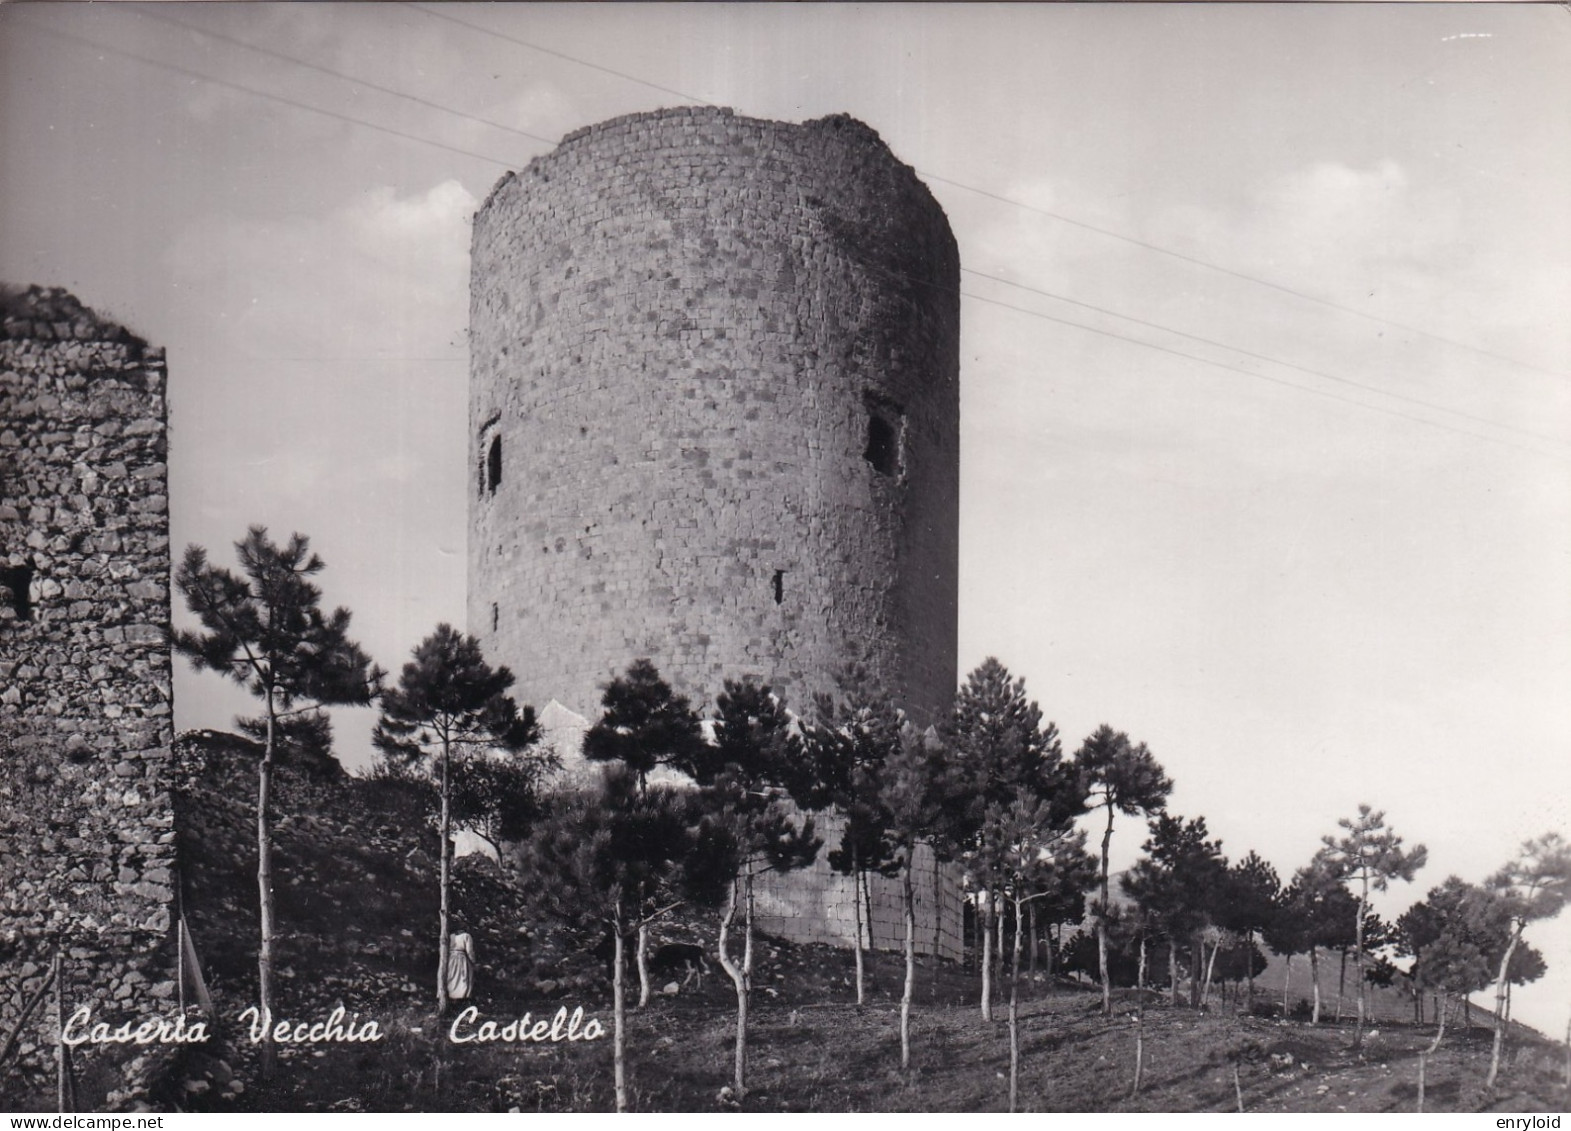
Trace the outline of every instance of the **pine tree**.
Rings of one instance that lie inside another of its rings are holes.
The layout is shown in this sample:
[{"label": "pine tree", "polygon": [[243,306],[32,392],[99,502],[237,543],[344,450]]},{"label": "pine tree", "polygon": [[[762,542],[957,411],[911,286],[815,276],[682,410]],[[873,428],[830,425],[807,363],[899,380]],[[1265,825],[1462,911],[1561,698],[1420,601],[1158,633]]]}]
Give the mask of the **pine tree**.
[{"label": "pine tree", "polygon": [[[1170,989],[1174,1006],[1177,1002],[1177,958],[1179,941],[1196,936],[1212,919],[1217,893],[1225,883],[1227,864],[1219,841],[1210,840],[1203,816],[1187,821],[1176,815],[1160,813],[1148,822],[1150,836],[1142,847],[1145,856],[1123,877],[1122,887],[1166,937],[1168,942]],[[1198,1006],[1199,981],[1192,977],[1191,1002]],[[1107,985],[1105,960],[1102,975]]]},{"label": "pine tree", "polygon": [[901,749],[902,714],[887,694],[862,666],[852,666],[839,676],[839,696],[820,695],[815,698],[816,723],[806,730],[805,745],[812,768],[812,784],[806,806],[815,810],[833,807],[845,820],[839,843],[826,856],[832,869],[851,878],[854,909],[856,999],[859,1006],[865,999],[864,926],[870,935],[871,925],[864,923],[864,894],[868,874],[894,876],[900,867],[891,836],[888,813],[882,799],[885,763]]},{"label": "pine tree", "polygon": [[1367,992],[1364,971],[1365,952],[1364,926],[1371,891],[1385,891],[1392,880],[1410,881],[1427,860],[1427,850],[1421,844],[1404,851],[1402,839],[1385,826],[1385,813],[1373,811],[1369,805],[1360,804],[1358,818],[1340,820],[1338,825],[1346,831],[1343,837],[1324,836],[1320,855],[1330,872],[1338,878],[1357,884],[1356,930],[1354,943],[1358,1009],[1354,1048],[1361,1047],[1367,1011]]},{"label": "pine tree", "polygon": [[[1227,905],[1223,908],[1222,925],[1244,936],[1249,946],[1253,948],[1257,936],[1270,928],[1276,912],[1281,886],[1277,873],[1270,864],[1252,851],[1230,870],[1227,887]],[[1252,962],[1248,966],[1249,1008],[1254,1008],[1254,971]]]},{"label": "pine tree", "polygon": [[1398,951],[1414,958],[1410,974],[1417,990],[1433,992],[1440,1000],[1437,1032],[1427,1051],[1431,1054],[1437,1050],[1444,1036],[1448,999],[1454,995],[1462,996],[1485,989],[1491,982],[1490,952],[1508,931],[1499,902],[1488,892],[1453,875],[1402,914],[1395,925]]},{"label": "pine tree", "polygon": [[1074,761],[1087,786],[1090,807],[1106,809],[1106,825],[1101,841],[1101,892],[1097,909],[1099,954],[1102,968],[1103,1013],[1111,1016],[1111,985],[1107,975],[1107,933],[1101,922],[1109,907],[1109,849],[1112,836],[1115,810],[1131,816],[1150,815],[1162,809],[1174,785],[1144,744],[1132,744],[1127,735],[1104,724],[1083,743]]},{"label": "pine tree", "polygon": [[1505,1030],[1505,1015],[1513,958],[1522,942],[1523,932],[1529,922],[1557,916],[1571,894],[1571,845],[1558,833],[1550,833],[1523,844],[1516,858],[1485,882],[1485,886],[1501,903],[1510,925],[1507,944],[1499,960],[1496,982],[1496,1005],[1490,1070],[1485,1088],[1493,1092],[1498,1075]]},{"label": "pine tree", "polygon": [[697,715],[686,697],[676,694],[649,659],[639,659],[630,664],[625,674],[610,681],[602,692],[602,716],[584,736],[583,755],[590,761],[618,761],[634,774],[640,789],[646,788],[648,775],[658,766],[668,765],[686,769],[703,754],[704,742]]},{"label": "pine tree", "polygon": [[1031,900],[1050,897],[1064,875],[1085,875],[1085,832],[1073,828],[1070,819],[1055,815],[1052,804],[1022,786],[1008,806],[993,802],[985,813],[978,856],[986,861],[985,870],[995,877],[998,890],[1011,902],[1014,928],[1010,964],[1009,1030],[1010,1050],[1009,1111],[1016,1110],[1019,1066],[1018,1007],[1019,970],[1026,908]]},{"label": "pine tree", "polygon": [[899,871],[903,911],[905,972],[901,1003],[901,1070],[910,1069],[910,1016],[915,984],[915,921],[914,870],[917,847],[924,842],[932,844],[962,787],[957,764],[935,732],[920,733],[908,725],[901,730],[899,747],[887,760],[883,768],[879,801],[883,809],[890,851]]},{"label": "pine tree", "polygon": [[[584,735],[583,753],[587,760],[618,763],[633,775],[641,792],[647,789],[647,776],[659,766],[673,767],[692,776],[698,761],[706,756],[706,747],[698,717],[687,697],[677,694],[649,659],[643,657],[630,664],[625,674],[610,681],[603,690],[601,719]],[[641,920],[635,953],[640,984],[639,1007],[647,1006],[652,991],[648,969],[649,919]]]},{"label": "pine tree", "polygon": [[[1086,788],[1076,765],[1064,762],[1057,727],[1050,721],[1044,722],[1039,705],[1027,697],[1023,678],[1015,678],[995,657],[989,657],[970,673],[959,691],[945,729],[945,740],[953,752],[953,777],[948,787],[943,816],[933,840],[941,858],[974,856],[980,847],[982,830],[990,808],[1010,806],[1022,790],[1047,805],[1054,823],[1060,825],[1085,810]],[[972,868],[983,942],[981,1010],[984,1020],[992,1019],[993,919],[1001,902],[987,868]]]},{"label": "pine tree", "polygon": [[375,745],[387,755],[410,763],[434,755],[440,798],[439,934],[437,979],[437,1012],[445,1015],[448,1002],[447,975],[450,957],[450,924],[452,763],[455,749],[493,748],[518,753],[540,738],[532,708],[520,712],[506,692],[515,679],[505,666],[493,670],[485,660],[479,642],[443,623],[413,650],[413,659],[403,667],[397,687],[383,692],[381,718],[372,737]]},{"label": "pine tree", "polygon": [[201,546],[188,546],[174,583],[204,631],[172,631],[171,645],[197,668],[215,671],[243,685],[263,702],[263,753],[258,767],[257,826],[259,908],[258,1009],[267,1030],[261,1051],[263,1074],[271,1073],[276,1054],[271,1035],[275,931],[270,804],[274,769],[284,715],[298,705],[367,705],[377,690],[382,674],[348,635],[351,614],[343,607],[326,614],[320,607],[321,591],[310,579],[325,568],[321,559],[309,549],[309,540],[296,532],[283,548],[271,542],[264,527],[252,525],[244,539],[235,544],[241,575],[211,564]]},{"label": "pine tree", "polygon": [[[719,925],[718,958],[736,990],[737,1012],[733,1085],[738,1102],[745,1098],[748,1018],[754,958],[754,879],[760,872],[797,870],[812,865],[821,846],[811,818],[794,819],[792,802],[806,800],[810,783],[802,742],[783,703],[757,681],[728,681],[716,702],[713,745],[691,761],[692,773],[699,786],[699,806],[703,814],[704,834],[712,845],[728,845],[729,855],[725,856],[729,895]],[[743,921],[743,945],[740,961],[730,954],[729,934],[740,911]]]},{"label": "pine tree", "polygon": [[523,849],[523,869],[536,880],[531,891],[540,910],[568,926],[603,931],[612,939],[614,1093],[617,1112],[627,1110],[625,975],[627,941],[682,900],[711,906],[723,898],[727,870],[734,874],[737,846],[719,830],[698,824],[690,800],[675,789],[639,786],[631,772],[616,766],[607,773],[599,789],[564,797],[537,823]]}]

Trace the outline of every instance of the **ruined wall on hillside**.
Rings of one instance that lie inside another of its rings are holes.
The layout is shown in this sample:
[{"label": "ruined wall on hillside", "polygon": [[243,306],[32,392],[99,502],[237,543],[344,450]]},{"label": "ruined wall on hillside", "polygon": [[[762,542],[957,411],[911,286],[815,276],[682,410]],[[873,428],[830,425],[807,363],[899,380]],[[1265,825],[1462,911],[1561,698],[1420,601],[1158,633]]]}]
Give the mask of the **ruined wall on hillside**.
[{"label": "ruined wall on hillside", "polygon": [[[57,949],[63,958],[66,1009],[89,1004],[103,1017],[152,1013],[175,995],[170,927],[174,904],[175,831],[170,789],[171,675],[166,633],[170,616],[164,353],[96,315],[62,290],[0,290],[0,988],[0,1035],[11,1031],[24,1001],[42,980]],[[45,1071],[53,1071],[53,1005],[36,1013],[21,1041],[22,1056],[0,1070],[0,1106],[34,1094]],[[94,1085],[93,1055],[83,1052],[78,1066],[84,1088]]]},{"label": "ruined wall on hillside", "polygon": [[[760,931],[797,942],[815,942],[847,947],[854,945],[858,921],[851,877],[835,872],[828,863],[828,852],[838,844],[844,827],[844,819],[829,813],[814,816],[816,832],[826,844],[810,868],[785,874],[768,873],[755,880],[755,917]],[[915,951],[960,961],[964,956],[964,891],[958,869],[938,863],[928,845],[917,845],[913,873],[914,935]],[[904,948],[905,928],[901,879],[876,875],[866,877],[862,922],[863,946],[896,952]]]}]

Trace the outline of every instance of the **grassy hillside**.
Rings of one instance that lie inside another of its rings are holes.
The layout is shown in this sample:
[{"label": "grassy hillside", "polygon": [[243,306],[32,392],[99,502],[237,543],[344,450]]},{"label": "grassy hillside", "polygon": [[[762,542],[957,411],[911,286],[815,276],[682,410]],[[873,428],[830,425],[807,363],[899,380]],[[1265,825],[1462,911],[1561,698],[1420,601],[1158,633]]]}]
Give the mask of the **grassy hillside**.
[{"label": "grassy hillside", "polygon": [[[611,1042],[453,1044],[434,1016],[436,843],[415,799],[391,786],[330,778],[285,764],[278,772],[276,818],[280,1017],[320,1021],[336,1005],[382,1029],[381,1042],[285,1046],[275,1078],[259,1080],[255,1049],[235,1019],[255,993],[254,748],[232,737],[211,735],[181,742],[190,780],[179,796],[187,916],[214,995],[222,1042],[189,1054],[150,1100],[158,1106],[205,1110],[475,1111],[610,1110]],[[1021,1108],[1040,1111],[1235,1111],[1309,1111],[1412,1111],[1416,1101],[1416,1055],[1432,1032],[1401,1023],[1411,1012],[1381,1018],[1361,1053],[1351,1051],[1351,1023],[1313,1027],[1293,1021],[1152,1005],[1144,1012],[1145,1085],[1131,1096],[1136,1030],[1130,1001],[1105,1020],[1090,989],[1042,981],[1023,988]],[[849,952],[764,940],[756,962],[749,1111],[986,1111],[1007,1107],[1008,1027],[979,1018],[976,978],[948,962],[919,972],[911,1073],[899,1071],[898,1004],[903,968],[897,955],[873,955],[868,1005],[855,1006]],[[467,857],[457,869],[455,915],[475,937],[479,968],[474,1003],[483,1019],[543,1018],[577,1006],[610,1029],[610,994],[602,967],[582,952],[584,943],[531,918],[523,886],[490,864]],[[635,1110],[714,1111],[730,1075],[735,997],[718,967],[699,985],[630,1011],[630,1077]],[[1449,1036],[1427,1071],[1426,1110],[1563,1110],[1562,1050],[1541,1040],[1519,1039],[1498,1097],[1486,1105],[1480,1092],[1489,1054],[1487,1032]],[[713,917],[674,917],[661,936],[713,945]],[[1307,987],[1307,966],[1296,963],[1295,984]]]}]

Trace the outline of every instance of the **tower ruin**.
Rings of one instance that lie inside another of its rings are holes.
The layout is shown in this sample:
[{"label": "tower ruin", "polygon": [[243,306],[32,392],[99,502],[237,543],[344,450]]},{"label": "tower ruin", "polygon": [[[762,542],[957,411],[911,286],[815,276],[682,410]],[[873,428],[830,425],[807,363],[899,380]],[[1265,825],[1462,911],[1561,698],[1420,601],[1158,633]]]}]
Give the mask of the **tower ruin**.
[{"label": "tower ruin", "polygon": [[597,715],[602,685],[644,655],[696,705],[712,703],[723,678],[758,676],[803,712],[848,661],[861,661],[921,722],[945,712],[955,690],[959,459],[958,250],[941,207],[869,127],[843,115],[797,124],[743,118],[723,109],[685,108],[626,116],[581,130],[499,183],[474,220],[471,304],[469,626],[494,660],[512,668],[521,700]]},{"label": "tower ruin", "polygon": [[[59,290],[0,288],[0,985],[0,1033],[10,1033],[59,956],[65,1000],[107,1017],[165,1006],[176,997],[171,933],[176,849],[171,784],[170,596],[164,354]],[[53,1019],[36,1012],[18,1034],[20,1055],[0,1070],[0,1106],[32,1107],[51,1049]],[[85,1102],[97,1107],[112,1086],[126,1099],[134,1073],[103,1067],[116,1056],[93,1052],[78,1067]]]}]

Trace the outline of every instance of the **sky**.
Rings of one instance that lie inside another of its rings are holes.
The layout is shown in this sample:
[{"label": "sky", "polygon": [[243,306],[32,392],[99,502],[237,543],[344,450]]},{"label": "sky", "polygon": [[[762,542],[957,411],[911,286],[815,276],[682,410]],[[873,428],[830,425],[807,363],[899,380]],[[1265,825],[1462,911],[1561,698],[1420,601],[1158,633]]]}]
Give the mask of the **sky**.
[{"label": "sky", "polygon": [[[324,559],[326,600],[352,608],[356,637],[393,671],[437,622],[464,620],[469,221],[496,181],[576,128],[625,113],[707,101],[756,117],[800,121],[843,111],[866,121],[929,185],[953,224],[963,268],[959,677],[992,654],[1023,678],[1071,752],[1102,722],[1145,742],[1175,780],[1171,811],[1202,816],[1234,860],[1255,849],[1288,878],[1361,802],[1374,805],[1430,863],[1376,904],[1394,915],[1450,874],[1481,881],[1530,836],[1571,828],[1571,11],[1561,5],[755,5],[41,4],[0,6],[0,280],[61,286],[169,352],[173,545],[203,544],[222,562],[250,523],[308,534]],[[1529,930],[1552,974],[1515,997],[1516,1016],[1558,1035],[1571,1008],[1571,916]],[[182,665],[175,680],[177,725],[223,727],[251,701]],[[335,713],[343,760],[365,763],[370,712]],[[1145,830],[1124,819],[1113,840],[1114,867],[1134,861]]]}]

